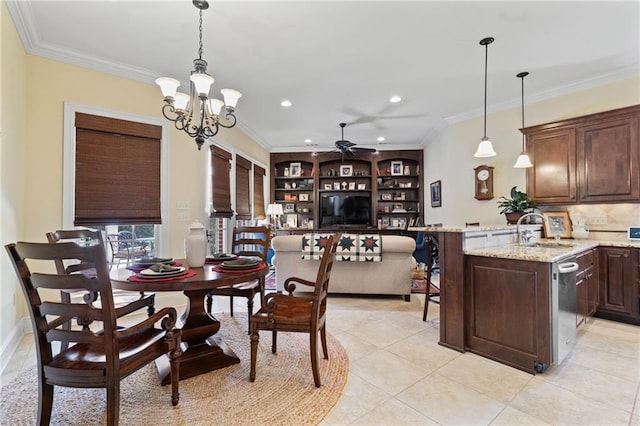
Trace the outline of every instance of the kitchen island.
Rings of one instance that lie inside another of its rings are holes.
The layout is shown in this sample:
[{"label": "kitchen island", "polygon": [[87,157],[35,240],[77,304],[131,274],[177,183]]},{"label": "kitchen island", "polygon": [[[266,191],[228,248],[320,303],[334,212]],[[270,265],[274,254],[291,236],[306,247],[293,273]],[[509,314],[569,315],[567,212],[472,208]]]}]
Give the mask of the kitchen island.
[{"label": "kitchen island", "polygon": [[[516,244],[516,227],[507,225],[484,227],[426,227],[409,229],[436,234],[440,245],[440,345],[463,352],[472,351],[500,362],[532,373],[542,371],[554,361],[553,332],[553,306],[552,291],[553,265],[567,258],[575,257],[579,267],[576,279],[577,299],[577,314],[573,314],[576,327],[592,314],[615,320],[611,315],[627,318],[637,315],[638,292],[629,291],[637,282],[639,243],[626,240],[605,241],[587,240],[540,240],[543,244],[537,247],[526,247]],[[607,260],[613,267],[598,269],[598,258],[612,247],[622,261],[629,263],[630,279],[617,286],[615,273],[621,268],[614,267],[618,258]]]}]

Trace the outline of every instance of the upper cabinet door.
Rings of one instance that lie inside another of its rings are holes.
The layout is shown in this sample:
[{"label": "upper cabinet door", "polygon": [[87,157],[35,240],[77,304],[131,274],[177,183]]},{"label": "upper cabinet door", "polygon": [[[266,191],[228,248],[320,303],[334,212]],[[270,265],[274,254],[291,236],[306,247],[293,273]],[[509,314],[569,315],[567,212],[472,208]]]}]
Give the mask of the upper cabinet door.
[{"label": "upper cabinet door", "polygon": [[578,178],[580,189],[579,202],[637,201],[640,197],[639,161],[638,132],[638,118],[634,117],[604,122],[577,128],[577,138]]},{"label": "upper cabinet door", "polygon": [[570,129],[557,129],[544,131],[539,133],[527,134],[527,151],[531,157],[534,167],[527,170],[527,192],[539,205],[576,203],[576,183],[575,172],[576,158],[575,129]]}]

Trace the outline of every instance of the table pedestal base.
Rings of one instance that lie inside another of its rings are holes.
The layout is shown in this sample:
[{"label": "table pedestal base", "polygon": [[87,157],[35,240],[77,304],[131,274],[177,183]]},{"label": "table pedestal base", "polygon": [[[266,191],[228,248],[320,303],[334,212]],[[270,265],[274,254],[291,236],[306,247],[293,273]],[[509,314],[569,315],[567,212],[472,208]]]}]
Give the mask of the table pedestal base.
[{"label": "table pedestal base", "polygon": [[[180,358],[180,380],[181,380],[239,363],[239,359],[229,346],[214,336],[210,336],[204,343],[195,345],[188,346]],[[162,385],[171,384],[169,356],[165,355],[157,359],[156,363],[160,380]],[[183,343],[183,347],[188,345]]]}]

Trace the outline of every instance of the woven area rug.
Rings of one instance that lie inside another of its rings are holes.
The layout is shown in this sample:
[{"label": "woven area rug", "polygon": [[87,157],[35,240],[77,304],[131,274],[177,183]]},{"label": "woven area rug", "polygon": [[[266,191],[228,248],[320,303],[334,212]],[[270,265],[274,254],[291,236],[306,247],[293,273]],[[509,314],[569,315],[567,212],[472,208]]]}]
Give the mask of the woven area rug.
[{"label": "woven area rug", "polygon": [[[329,360],[323,360],[319,345],[319,359],[322,388],[315,388],[310,363],[308,334],[278,333],[278,354],[271,354],[271,332],[260,333],[256,380],[253,384],[249,380],[250,342],[246,331],[247,315],[238,313],[232,318],[226,315],[215,315],[221,322],[220,336],[241,359],[241,363],[216,371],[180,381],[180,404],[173,408],[170,401],[170,386],[160,386],[153,363],[123,380],[121,384],[120,425],[154,425],[161,424],[184,425],[309,425],[319,423],[339,399],[347,380],[349,365],[347,353],[338,341],[327,333]],[[51,425],[94,425],[106,423],[106,394],[104,389],[77,389],[56,386]],[[36,423],[37,401],[37,374],[34,367],[0,389],[0,425],[32,425]]]}]

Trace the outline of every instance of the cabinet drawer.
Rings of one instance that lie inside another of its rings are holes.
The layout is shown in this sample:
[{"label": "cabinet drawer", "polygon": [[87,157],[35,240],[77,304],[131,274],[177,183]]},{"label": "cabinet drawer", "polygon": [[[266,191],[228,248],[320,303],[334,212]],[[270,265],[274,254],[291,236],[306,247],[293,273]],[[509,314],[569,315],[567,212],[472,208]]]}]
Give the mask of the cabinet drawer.
[{"label": "cabinet drawer", "polygon": [[578,271],[583,271],[594,263],[594,251],[595,250],[591,249],[577,255],[576,258],[576,263],[577,261],[579,267]]}]

